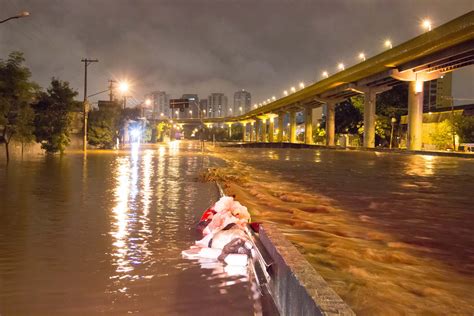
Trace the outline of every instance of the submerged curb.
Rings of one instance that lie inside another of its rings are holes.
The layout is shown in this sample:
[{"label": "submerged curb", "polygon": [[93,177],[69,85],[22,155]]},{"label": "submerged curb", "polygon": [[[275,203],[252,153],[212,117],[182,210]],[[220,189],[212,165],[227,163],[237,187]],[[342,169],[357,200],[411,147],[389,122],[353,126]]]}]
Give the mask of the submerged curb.
[{"label": "submerged curb", "polygon": [[433,151],[423,150],[392,149],[384,148],[374,148],[352,147],[329,146],[298,143],[243,143],[224,143],[218,144],[222,147],[235,147],[242,148],[246,147],[251,148],[283,148],[306,149],[336,150],[343,151],[359,151],[372,152],[407,155],[428,155],[435,156],[452,157],[474,159],[474,153],[458,152]]},{"label": "submerged curb", "polygon": [[272,295],[276,305],[282,315],[355,315],[348,305],[342,300],[295,247],[278,229],[274,224],[266,223],[261,226],[259,233],[260,240],[275,263],[270,268],[271,281],[268,283],[269,290]]}]

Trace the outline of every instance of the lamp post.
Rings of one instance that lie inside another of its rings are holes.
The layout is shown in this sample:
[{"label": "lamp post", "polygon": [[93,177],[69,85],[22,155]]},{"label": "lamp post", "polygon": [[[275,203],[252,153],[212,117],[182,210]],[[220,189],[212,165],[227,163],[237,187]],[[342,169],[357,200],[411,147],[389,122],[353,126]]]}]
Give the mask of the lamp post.
[{"label": "lamp post", "polygon": [[126,107],[126,97],[128,97],[124,94],[129,91],[129,86],[127,82],[124,81],[119,83],[119,90],[123,95],[123,109],[127,108]]},{"label": "lamp post", "polygon": [[17,19],[25,17],[27,17],[31,14],[27,11],[23,11],[21,12],[17,15],[10,17],[0,21],[0,25],[2,23],[4,23],[8,21],[13,19]]},{"label": "lamp post", "polygon": [[91,63],[98,62],[98,59],[90,59],[86,58],[81,60],[84,64],[84,90],[83,111],[83,151],[86,152],[87,148],[87,139],[88,119],[88,113],[89,107],[87,93],[87,89],[88,67]]},{"label": "lamp post", "polygon": [[395,117],[392,117],[391,120],[391,129],[390,140],[389,147],[391,150],[392,146],[392,142],[393,136],[394,126],[397,121]]}]

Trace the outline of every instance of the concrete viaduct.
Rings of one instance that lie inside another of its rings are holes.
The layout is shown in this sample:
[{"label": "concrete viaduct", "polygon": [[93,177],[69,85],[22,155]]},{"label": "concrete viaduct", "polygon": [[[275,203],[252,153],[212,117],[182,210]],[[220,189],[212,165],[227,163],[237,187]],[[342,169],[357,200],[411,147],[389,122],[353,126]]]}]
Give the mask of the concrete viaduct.
[{"label": "concrete viaduct", "polygon": [[[359,94],[364,94],[364,125],[363,146],[372,149],[375,145],[375,106],[376,94],[383,92],[404,81],[409,82],[408,108],[408,134],[407,145],[409,150],[420,150],[422,145],[423,82],[439,78],[446,73],[474,63],[474,10],[421,35],[344,70],[330,76],[303,89],[239,116],[231,117],[175,120],[179,123],[204,123],[208,125],[215,123],[231,125],[237,123],[243,124],[243,141],[283,142],[283,115],[289,115],[289,142],[296,142],[296,113],[304,110],[305,122],[305,143],[309,144],[313,143],[312,130],[312,109],[327,105],[326,128],[326,146],[335,146],[335,106],[349,97]],[[277,120],[279,129],[275,140],[274,133],[275,120]],[[247,125],[251,125],[249,138],[246,134]],[[258,130],[253,126],[259,125]]]}]

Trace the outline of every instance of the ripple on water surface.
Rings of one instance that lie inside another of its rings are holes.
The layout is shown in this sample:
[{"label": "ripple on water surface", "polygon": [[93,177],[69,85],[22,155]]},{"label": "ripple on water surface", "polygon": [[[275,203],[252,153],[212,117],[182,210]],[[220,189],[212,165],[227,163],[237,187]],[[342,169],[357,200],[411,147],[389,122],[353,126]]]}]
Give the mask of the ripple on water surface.
[{"label": "ripple on water surface", "polygon": [[255,220],[275,222],[280,228],[347,303],[360,315],[404,315],[408,314],[471,315],[474,310],[474,260],[474,229],[472,201],[474,170],[474,160],[414,155],[391,155],[368,152],[336,151],[330,150],[248,149],[218,149],[215,154],[228,162],[228,167],[215,170],[215,176],[227,182],[230,193],[235,193],[240,201],[249,206]]}]

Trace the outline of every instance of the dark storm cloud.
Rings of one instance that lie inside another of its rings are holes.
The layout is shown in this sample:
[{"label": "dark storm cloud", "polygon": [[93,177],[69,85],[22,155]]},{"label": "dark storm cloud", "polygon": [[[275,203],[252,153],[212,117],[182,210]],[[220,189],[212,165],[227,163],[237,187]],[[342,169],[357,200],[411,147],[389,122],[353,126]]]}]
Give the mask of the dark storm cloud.
[{"label": "dark storm cloud", "polygon": [[100,1],[0,0],[0,13],[3,18],[22,10],[31,11],[31,17],[2,24],[0,28],[0,54],[3,58],[12,50],[24,51],[35,80],[43,86],[47,85],[50,77],[55,76],[68,81],[82,93],[83,66],[80,60],[84,57],[97,58],[101,61],[90,68],[90,93],[105,89],[109,78],[119,79],[125,77],[134,82],[134,96],[138,99],[151,90],[164,90],[176,97],[184,93],[198,93],[202,99],[212,92],[225,92],[230,100],[234,91],[244,88],[252,92],[255,102],[280,94],[282,90],[303,80],[307,83],[314,82],[322,70],[335,71],[336,62],[343,61],[348,65],[355,63],[358,52],[365,51],[368,56],[381,52],[383,39],[390,37],[396,45],[420,33],[419,20],[429,15],[437,26],[472,9],[472,0],[395,1],[371,0],[295,1],[142,1],[104,0]]}]

